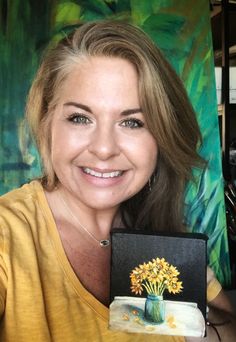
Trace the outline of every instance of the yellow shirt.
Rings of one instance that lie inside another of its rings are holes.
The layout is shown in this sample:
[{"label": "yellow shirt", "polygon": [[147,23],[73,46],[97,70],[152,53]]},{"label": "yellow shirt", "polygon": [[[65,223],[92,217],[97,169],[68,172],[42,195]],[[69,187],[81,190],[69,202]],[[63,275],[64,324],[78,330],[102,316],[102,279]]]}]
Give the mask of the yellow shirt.
[{"label": "yellow shirt", "polygon": [[72,269],[64,251],[53,217],[46,200],[43,189],[39,182],[35,181],[5,195],[0,198],[0,313],[2,317],[0,325],[0,341],[22,342],[44,342],[53,341],[57,342],[92,341],[115,341],[143,341],[184,342],[184,337],[161,336],[123,333],[108,330],[108,309],[92,296],[82,285]]}]

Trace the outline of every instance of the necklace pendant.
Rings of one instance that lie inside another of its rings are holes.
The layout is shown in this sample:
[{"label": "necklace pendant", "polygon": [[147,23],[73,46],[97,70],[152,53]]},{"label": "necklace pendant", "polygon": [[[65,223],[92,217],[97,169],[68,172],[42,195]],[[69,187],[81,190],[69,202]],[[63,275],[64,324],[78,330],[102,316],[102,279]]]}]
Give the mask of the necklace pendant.
[{"label": "necklace pendant", "polygon": [[105,240],[100,240],[99,242],[101,247],[104,248],[102,247],[106,247],[110,245],[110,240],[108,239],[103,239]]}]

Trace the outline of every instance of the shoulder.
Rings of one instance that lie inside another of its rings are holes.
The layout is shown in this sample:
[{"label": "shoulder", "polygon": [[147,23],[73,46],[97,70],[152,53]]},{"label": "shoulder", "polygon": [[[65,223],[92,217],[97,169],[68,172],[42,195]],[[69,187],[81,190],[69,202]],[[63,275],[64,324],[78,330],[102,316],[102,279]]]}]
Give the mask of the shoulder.
[{"label": "shoulder", "polygon": [[0,197],[0,205],[3,204],[11,202],[13,199],[13,206],[15,201],[23,199],[27,196],[32,196],[38,190],[42,188],[42,187],[39,181],[34,180],[33,182],[27,183],[16,189],[12,190],[9,192],[1,196]]},{"label": "shoulder", "polygon": [[0,225],[2,225],[2,222],[7,222],[13,220],[17,218],[26,218],[34,213],[40,201],[40,196],[42,199],[43,193],[43,189],[41,185],[38,181],[33,181],[30,183],[26,184],[19,188],[11,191],[8,193],[0,197]]}]

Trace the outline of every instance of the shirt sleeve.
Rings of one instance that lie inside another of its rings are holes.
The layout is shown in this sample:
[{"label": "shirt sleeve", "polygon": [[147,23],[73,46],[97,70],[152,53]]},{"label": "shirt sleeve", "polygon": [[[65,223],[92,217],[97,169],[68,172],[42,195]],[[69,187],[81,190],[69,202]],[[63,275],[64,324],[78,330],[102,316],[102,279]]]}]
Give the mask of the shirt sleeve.
[{"label": "shirt sleeve", "polygon": [[212,270],[208,267],[207,268],[207,301],[208,303],[215,299],[219,293],[222,289],[222,287],[218,280],[216,279]]}]

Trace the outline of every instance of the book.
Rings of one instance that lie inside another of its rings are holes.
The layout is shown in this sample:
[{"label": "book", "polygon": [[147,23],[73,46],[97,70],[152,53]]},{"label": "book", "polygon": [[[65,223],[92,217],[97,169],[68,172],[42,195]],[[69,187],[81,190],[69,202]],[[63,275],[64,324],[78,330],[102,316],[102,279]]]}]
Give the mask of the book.
[{"label": "book", "polygon": [[[175,335],[201,337],[205,336],[206,308],[206,297],[207,283],[206,279],[207,265],[207,236],[199,233],[162,233],[146,232],[138,230],[132,231],[121,229],[113,229],[111,233],[111,268],[110,309],[109,328],[114,330]],[[150,303],[150,299],[154,293],[154,302],[159,302],[159,314]],[[151,307],[152,313],[148,312],[148,306]]]}]

